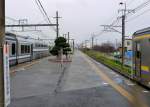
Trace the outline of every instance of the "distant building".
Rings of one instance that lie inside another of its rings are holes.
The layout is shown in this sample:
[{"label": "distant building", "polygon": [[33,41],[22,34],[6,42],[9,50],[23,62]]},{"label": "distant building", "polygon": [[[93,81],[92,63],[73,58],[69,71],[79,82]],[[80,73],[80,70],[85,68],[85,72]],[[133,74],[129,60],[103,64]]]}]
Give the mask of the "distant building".
[{"label": "distant building", "polygon": [[125,51],[132,51],[132,39],[126,39],[124,43],[125,49]]},{"label": "distant building", "polygon": [[[125,39],[124,44],[124,51],[126,53],[124,54],[129,53],[132,51],[132,39]],[[122,55],[122,46],[121,43],[117,50],[119,51],[120,55]]]},{"label": "distant building", "polygon": [[[130,51],[132,51],[132,39],[125,39],[124,44],[124,48],[125,52]],[[120,47],[117,49],[121,52],[120,53],[122,52],[122,47],[120,43]]]},{"label": "distant building", "polygon": [[125,51],[132,51],[132,39],[125,39],[124,46],[125,47]]}]

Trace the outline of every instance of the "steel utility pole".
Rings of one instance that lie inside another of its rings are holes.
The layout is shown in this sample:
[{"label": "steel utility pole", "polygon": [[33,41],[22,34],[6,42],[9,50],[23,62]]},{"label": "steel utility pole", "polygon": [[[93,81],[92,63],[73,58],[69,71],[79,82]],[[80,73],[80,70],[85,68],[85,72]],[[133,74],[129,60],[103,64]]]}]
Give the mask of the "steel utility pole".
[{"label": "steel utility pole", "polygon": [[68,43],[69,45],[70,36],[70,32],[68,32]]},{"label": "steel utility pole", "polygon": [[[122,22],[122,26],[118,26],[114,25],[115,24],[107,25],[100,25],[104,27],[104,30],[102,31],[109,32],[117,32],[121,34],[122,36],[122,68],[124,64],[124,53],[125,55],[124,51],[124,47],[125,33],[125,24],[126,14],[129,13],[133,13],[134,11],[135,10],[127,9],[126,3],[121,2],[120,5],[125,5],[125,8],[118,11],[118,12],[122,12],[122,17],[121,15]],[[122,29],[122,31],[121,31],[117,29],[114,28],[120,28],[121,27]]]},{"label": "steel utility pole", "polygon": [[94,46],[94,36],[92,36],[92,50]]},{"label": "steel utility pole", "polygon": [[126,44],[124,44],[125,38],[125,27],[126,13],[129,12],[127,13],[134,12],[134,10],[127,9],[126,1],[125,3],[121,2],[120,1],[120,5],[124,5],[125,6],[124,9],[119,10],[119,13],[121,10],[122,14],[122,68],[124,65],[124,58],[125,50],[123,49],[125,49],[124,45]]},{"label": "steel utility pole", "polygon": [[72,45],[71,45],[73,50],[73,54],[75,50],[75,39],[68,39],[72,41]]},{"label": "steel utility pole", "polygon": [[75,47],[74,38],[73,41],[73,52],[74,54]]},{"label": "steel utility pole", "polygon": [[122,66],[124,66],[124,54],[125,54],[124,50],[125,46],[124,48],[125,35],[125,13],[122,17]]},{"label": "steel utility pole", "polygon": [[63,34],[64,38],[66,38],[66,35],[68,34]]},{"label": "steel utility pole", "polygon": [[56,26],[57,24],[56,29],[56,33],[58,39],[59,36],[59,18],[62,18],[60,17],[59,16],[58,11],[56,11],[56,17],[53,18],[56,18]]},{"label": "steel utility pole", "polygon": [[120,5],[123,5],[124,3],[125,7],[125,8],[121,10],[118,10],[122,12],[122,68],[124,65],[124,57],[125,51],[124,53],[124,48],[125,34],[125,21],[127,9],[126,6],[127,8],[126,3],[120,2]]},{"label": "steel utility pole", "polygon": [[0,107],[4,107],[4,76],[3,61],[3,48],[5,36],[5,0],[0,0]]}]

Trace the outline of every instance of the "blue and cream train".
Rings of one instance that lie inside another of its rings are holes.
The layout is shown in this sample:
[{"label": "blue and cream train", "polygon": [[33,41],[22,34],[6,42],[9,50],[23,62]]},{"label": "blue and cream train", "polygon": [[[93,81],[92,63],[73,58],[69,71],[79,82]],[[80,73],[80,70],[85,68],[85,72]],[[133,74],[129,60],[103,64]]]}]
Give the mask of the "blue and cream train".
[{"label": "blue and cream train", "polygon": [[5,36],[5,41],[9,46],[9,56],[10,56],[9,58],[10,66],[25,62],[30,61],[32,60],[41,58],[49,55],[49,49],[48,44],[44,43],[44,41],[38,40],[33,39],[28,37],[17,35],[13,33],[6,33]]},{"label": "blue and cream train", "polygon": [[147,86],[150,87],[150,26],[149,28],[143,29],[138,31],[133,34],[133,53],[134,51],[133,56],[133,67],[135,72],[134,73],[134,78],[142,84]]}]

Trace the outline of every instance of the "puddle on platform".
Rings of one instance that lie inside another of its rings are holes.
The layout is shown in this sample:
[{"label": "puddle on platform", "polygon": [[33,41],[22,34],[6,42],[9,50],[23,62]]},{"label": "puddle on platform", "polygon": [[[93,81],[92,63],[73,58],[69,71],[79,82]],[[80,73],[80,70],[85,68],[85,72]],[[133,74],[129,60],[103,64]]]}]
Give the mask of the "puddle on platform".
[{"label": "puddle on platform", "polygon": [[20,71],[24,71],[26,69],[24,68],[20,68],[15,70],[16,72]]},{"label": "puddle on platform", "polygon": [[141,91],[144,93],[149,93],[149,91],[145,90]]},{"label": "puddle on platform", "polygon": [[119,84],[125,83],[124,82],[124,80],[120,78],[115,78],[114,81]]},{"label": "puddle on platform", "polygon": [[134,86],[137,85],[133,83],[128,80],[125,81],[128,86]]},{"label": "puddle on platform", "polygon": [[104,86],[108,86],[110,84],[106,82],[102,82],[103,87]]}]

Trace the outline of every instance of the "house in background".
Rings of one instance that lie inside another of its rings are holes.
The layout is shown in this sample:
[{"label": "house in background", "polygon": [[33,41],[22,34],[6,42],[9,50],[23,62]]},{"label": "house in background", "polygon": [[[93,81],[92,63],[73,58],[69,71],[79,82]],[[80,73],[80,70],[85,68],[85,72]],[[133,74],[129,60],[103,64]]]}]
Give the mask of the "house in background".
[{"label": "house in background", "polygon": [[[132,39],[125,39],[124,44],[124,50],[125,52],[132,51]],[[119,52],[122,53],[122,46],[121,43],[118,49]]]},{"label": "house in background", "polygon": [[125,39],[124,45],[125,49],[125,52],[130,51],[132,51],[132,39]]}]

